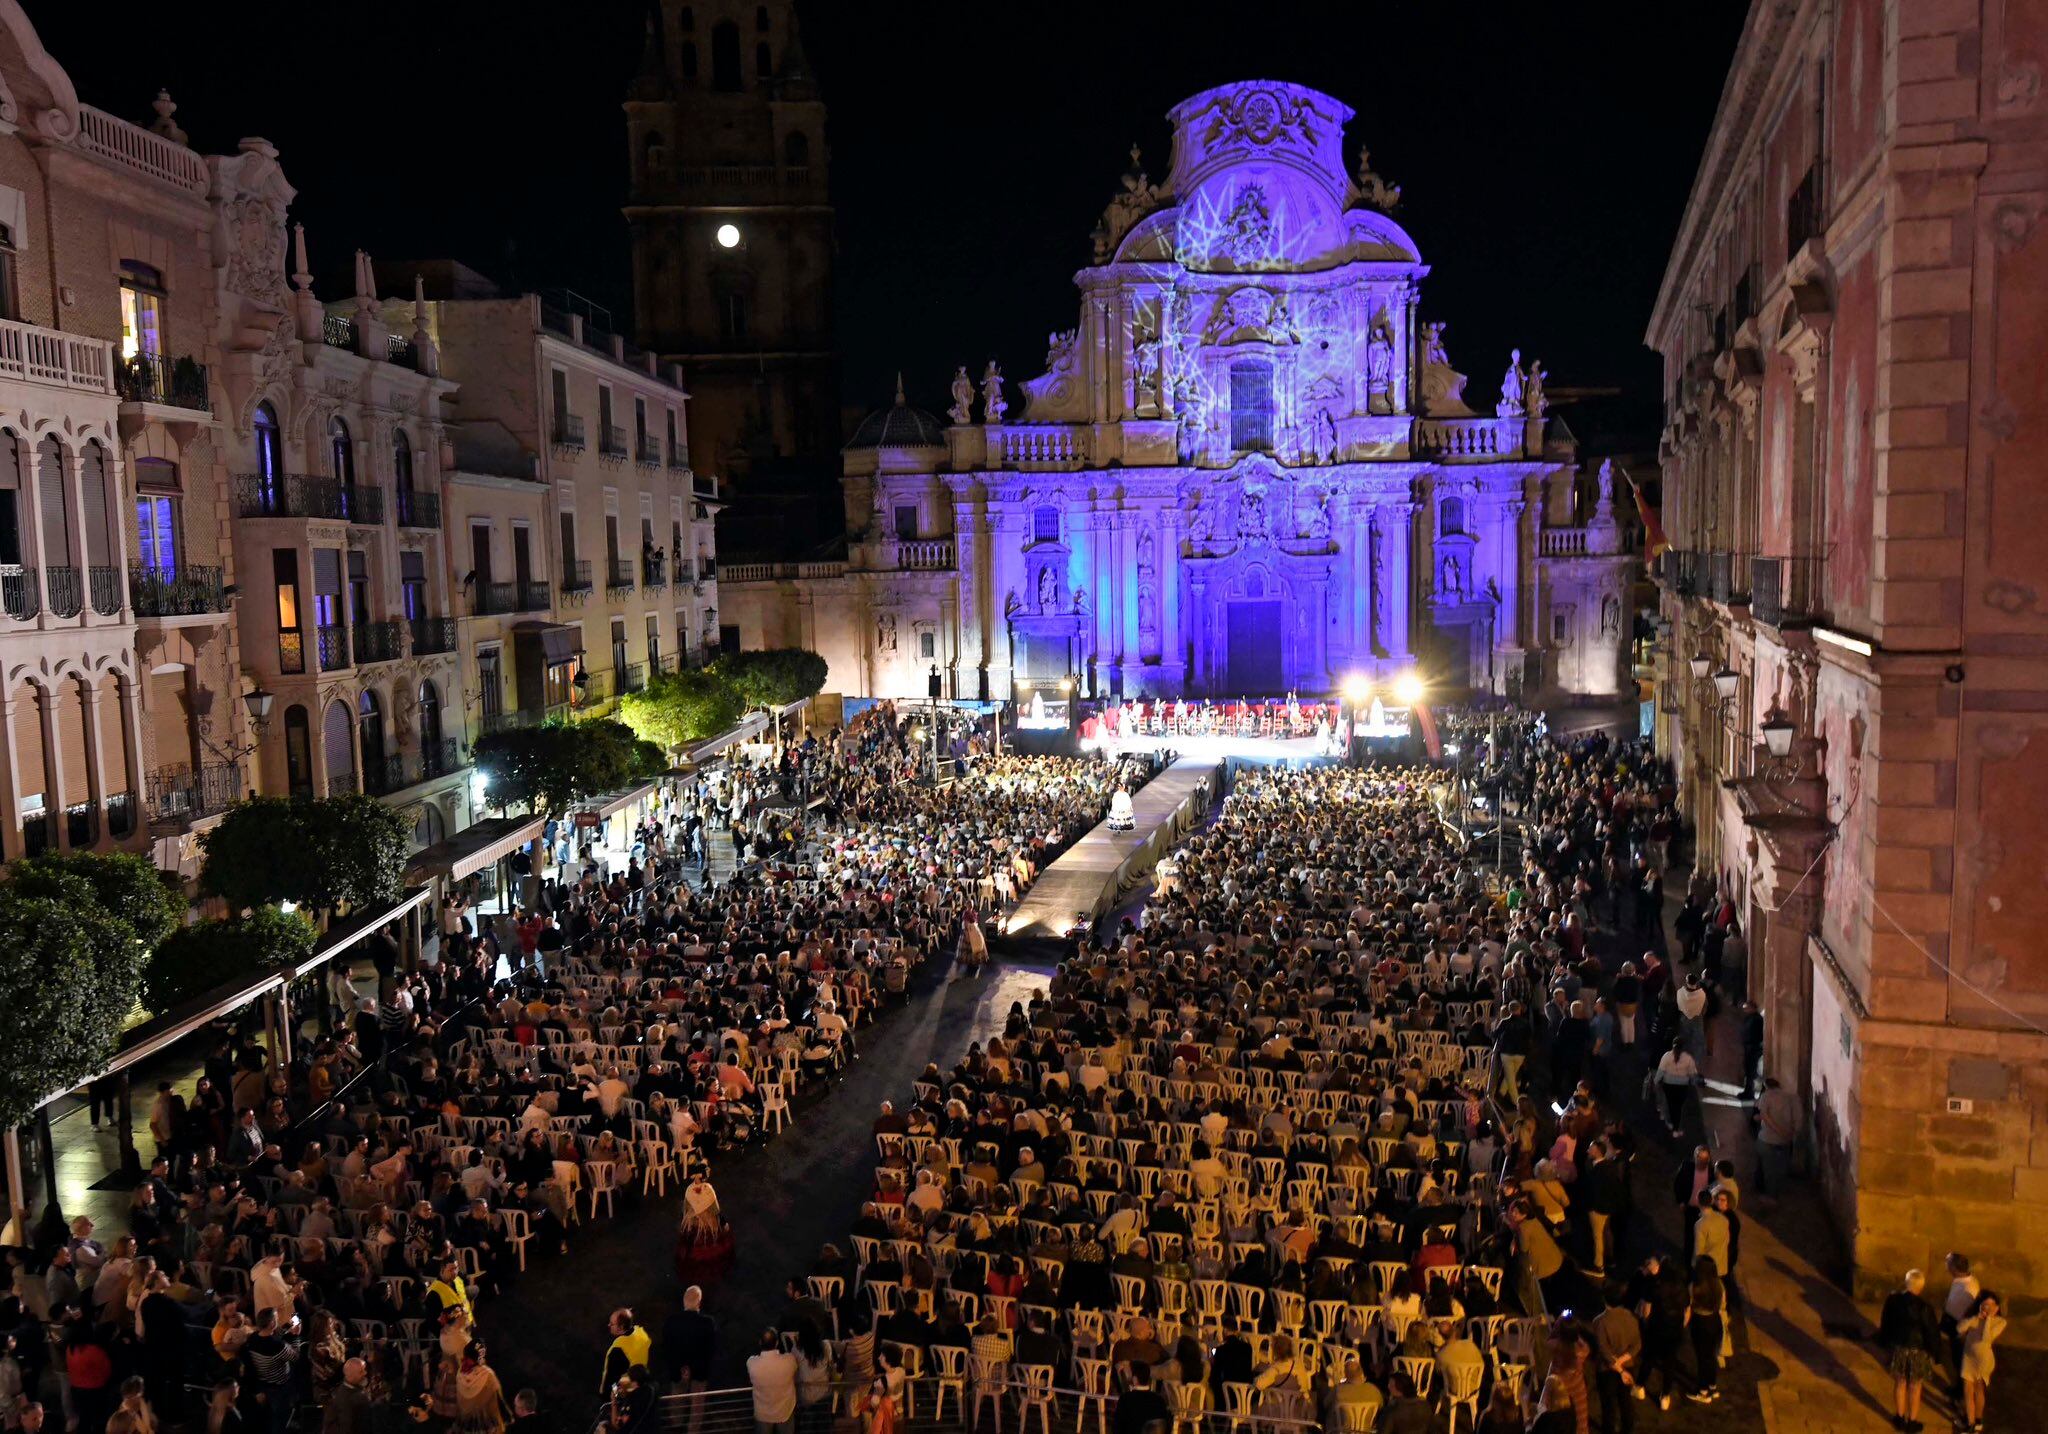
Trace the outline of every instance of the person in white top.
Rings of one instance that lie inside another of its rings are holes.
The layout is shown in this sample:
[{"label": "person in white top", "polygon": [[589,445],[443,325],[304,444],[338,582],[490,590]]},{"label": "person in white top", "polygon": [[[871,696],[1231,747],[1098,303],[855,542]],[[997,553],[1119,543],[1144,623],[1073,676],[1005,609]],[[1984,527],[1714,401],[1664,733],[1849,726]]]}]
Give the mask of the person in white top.
[{"label": "person in white top", "polygon": [[1660,1060],[1655,1072],[1655,1082],[1663,1098],[1666,1122],[1674,1135],[1681,1135],[1685,1110],[1691,1099],[1699,1076],[1699,1070],[1682,1037],[1676,1040]]},{"label": "person in white top", "polygon": [[762,1334],[759,1351],[747,1360],[747,1371],[752,1393],[754,1420],[759,1434],[793,1434],[795,1426],[797,1361],[795,1356],[782,1350],[777,1333],[769,1329]]},{"label": "person in white top", "polygon": [[1951,1278],[1951,1284],[1944,1298],[1941,1327],[1949,1346],[1950,1362],[1953,1367],[1960,1369],[1962,1345],[1957,1332],[1959,1324],[1971,1315],[1981,1292],[1980,1282],[1972,1272],[1970,1259],[1963,1252],[1951,1251],[1946,1257],[1946,1269]]}]

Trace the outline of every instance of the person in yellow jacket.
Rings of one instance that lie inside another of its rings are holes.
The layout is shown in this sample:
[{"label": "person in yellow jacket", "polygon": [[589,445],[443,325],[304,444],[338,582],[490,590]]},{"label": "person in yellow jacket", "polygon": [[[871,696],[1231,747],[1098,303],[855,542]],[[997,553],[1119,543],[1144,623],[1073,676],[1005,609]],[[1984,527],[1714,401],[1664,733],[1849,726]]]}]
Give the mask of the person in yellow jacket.
[{"label": "person in yellow jacket", "polygon": [[619,1307],[610,1314],[608,1328],[613,1337],[605,1356],[600,1385],[600,1393],[608,1392],[620,1377],[637,1366],[644,1369],[648,1364],[651,1351],[651,1338],[639,1324],[633,1311],[626,1307]]},{"label": "person in yellow jacket", "polygon": [[473,1301],[465,1283],[460,1274],[458,1262],[452,1259],[443,1262],[438,1276],[428,1281],[426,1293],[438,1302],[439,1309],[443,1311],[459,1306],[470,1321],[474,1319]]}]

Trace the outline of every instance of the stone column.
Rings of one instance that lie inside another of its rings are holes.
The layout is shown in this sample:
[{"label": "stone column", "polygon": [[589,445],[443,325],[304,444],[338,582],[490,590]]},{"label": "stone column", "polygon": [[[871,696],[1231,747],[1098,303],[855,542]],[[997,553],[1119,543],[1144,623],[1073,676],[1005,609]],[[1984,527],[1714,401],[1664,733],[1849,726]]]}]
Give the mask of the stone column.
[{"label": "stone column", "polygon": [[44,748],[45,774],[45,818],[55,823],[55,850],[70,851],[69,826],[65,817],[66,797],[63,756],[59,727],[58,703],[62,700],[59,693],[38,687],[36,691]]},{"label": "stone column", "polygon": [[11,862],[23,856],[23,840],[20,828],[20,791],[19,754],[16,743],[17,700],[10,691],[0,701],[0,723],[4,723],[4,760],[0,760],[0,861]]},{"label": "stone column", "polygon": [[1184,515],[1178,506],[1170,501],[1159,510],[1160,526],[1157,547],[1160,638],[1160,673],[1163,686],[1170,692],[1184,692],[1187,679],[1186,656],[1187,635],[1183,630],[1182,606],[1183,558],[1180,528]]},{"label": "stone column", "polygon": [[1418,582],[1418,550],[1423,547],[1415,531],[1415,517],[1420,505],[1411,502],[1383,505],[1381,510],[1390,520],[1383,547],[1387,571],[1384,587],[1389,609],[1382,633],[1389,657],[1397,667],[1412,663],[1414,657],[1413,604]]},{"label": "stone column", "polygon": [[82,709],[88,780],[87,798],[102,823],[105,819],[104,760],[103,720],[101,710],[102,692],[95,682],[85,688]]}]

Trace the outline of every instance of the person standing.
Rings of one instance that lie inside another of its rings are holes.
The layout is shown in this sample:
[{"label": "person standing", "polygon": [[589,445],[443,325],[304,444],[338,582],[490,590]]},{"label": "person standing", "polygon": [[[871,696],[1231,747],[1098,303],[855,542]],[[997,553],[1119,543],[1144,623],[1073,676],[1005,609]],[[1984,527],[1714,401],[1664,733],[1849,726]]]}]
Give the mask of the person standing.
[{"label": "person standing", "polygon": [[1628,1307],[1625,1289],[1619,1281],[1608,1281],[1602,1289],[1607,1306],[1590,1324],[1596,1361],[1595,1382],[1599,1396],[1603,1434],[1632,1434],[1634,1426],[1633,1400],[1646,1397],[1637,1377],[1637,1368],[1643,1349],[1641,1325],[1634,1311]]},{"label": "person standing", "polygon": [[1934,1310],[1924,1298],[1925,1277],[1918,1268],[1906,1271],[1901,1287],[1888,1296],[1881,1310],[1877,1340],[1894,1381],[1894,1429],[1915,1434],[1924,1427],[1919,1417],[1925,1383],[1933,1371],[1935,1354],[1940,1345],[1940,1331]]},{"label": "person standing", "polygon": [[796,1383],[798,1363],[794,1355],[782,1350],[777,1332],[771,1329],[762,1333],[758,1350],[746,1363],[753,1404],[753,1413],[757,1434],[794,1434],[797,1399]]},{"label": "person standing", "polygon": [[1940,1324],[1946,1347],[1949,1371],[1958,1381],[1957,1387],[1960,1392],[1962,1349],[1959,1327],[1975,1308],[1981,1289],[1980,1280],[1972,1273],[1970,1258],[1961,1251],[1950,1251],[1945,1258],[1945,1268],[1951,1282],[1943,1297]]},{"label": "person standing", "polygon": [[1740,1097],[1746,1101],[1755,1095],[1764,1052],[1765,1022],[1763,1014],[1754,1001],[1745,1001],[1739,1009],[1744,1082]]},{"label": "person standing", "polygon": [[1978,1295],[1971,1313],[1959,1323],[1958,1334],[1961,1350],[1961,1374],[1963,1388],[1964,1426],[1973,1434],[1981,1434],[1984,1429],[1984,1408],[1995,1361],[1993,1346],[2006,1327],[1999,1294],[1986,1289]]},{"label": "person standing", "polygon": [[1765,1077],[1756,1109],[1757,1128],[1758,1192],[1773,1199],[1779,1198],[1789,1183],[1793,1151],[1799,1128],[1799,1107],[1796,1098],[1774,1077]]},{"label": "person standing", "polygon": [[1703,1253],[1695,1260],[1685,1319],[1687,1332],[1694,1352],[1696,1387],[1687,1397],[1694,1402],[1711,1403],[1719,1399],[1718,1379],[1724,1328],[1725,1295],[1720,1275],[1710,1257]]}]

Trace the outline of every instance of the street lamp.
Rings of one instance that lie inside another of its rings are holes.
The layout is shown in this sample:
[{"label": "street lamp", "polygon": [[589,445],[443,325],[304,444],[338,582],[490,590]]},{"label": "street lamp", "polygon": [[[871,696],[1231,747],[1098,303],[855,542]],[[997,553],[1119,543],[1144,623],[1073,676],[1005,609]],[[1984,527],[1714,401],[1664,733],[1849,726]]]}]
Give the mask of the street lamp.
[{"label": "street lamp", "polygon": [[1689,665],[1692,676],[1696,679],[1704,679],[1708,674],[1711,668],[1711,658],[1703,651],[1694,655],[1689,661]]},{"label": "street lamp", "polygon": [[1789,754],[1796,731],[1796,725],[1774,704],[1759,728],[1769,755],[1775,758],[1783,758]]},{"label": "street lamp", "polygon": [[1735,696],[1739,682],[1739,676],[1732,668],[1724,667],[1713,673],[1712,679],[1717,695],[1722,702],[1727,702]]},{"label": "street lamp", "polygon": [[273,694],[259,685],[243,694],[243,701],[249,718],[253,725],[260,729],[266,724],[271,714],[275,699]]}]

